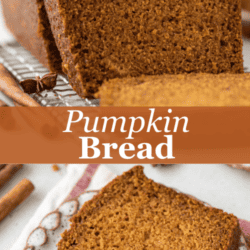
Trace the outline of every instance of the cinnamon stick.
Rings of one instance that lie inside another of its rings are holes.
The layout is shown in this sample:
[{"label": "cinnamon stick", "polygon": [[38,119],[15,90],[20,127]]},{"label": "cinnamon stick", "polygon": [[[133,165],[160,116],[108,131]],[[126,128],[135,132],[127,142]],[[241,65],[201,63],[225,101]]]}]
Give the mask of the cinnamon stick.
[{"label": "cinnamon stick", "polygon": [[27,179],[24,179],[20,182],[11,190],[4,196],[0,199],[0,221],[1,221],[11,212],[20,204],[25,200],[27,199],[34,189],[34,187],[32,183]]},{"label": "cinnamon stick", "polygon": [[0,189],[18,172],[23,166],[22,164],[9,164],[5,166],[0,172]]},{"label": "cinnamon stick", "polygon": [[5,164],[0,164],[0,171],[7,165]]},{"label": "cinnamon stick", "polygon": [[18,85],[15,80],[5,67],[1,64],[0,65],[0,91],[1,91],[10,98],[18,103],[23,106],[34,107],[39,107],[40,105],[28,95],[23,92]]},{"label": "cinnamon stick", "polygon": [[7,107],[8,106],[4,101],[0,100],[0,107]]}]

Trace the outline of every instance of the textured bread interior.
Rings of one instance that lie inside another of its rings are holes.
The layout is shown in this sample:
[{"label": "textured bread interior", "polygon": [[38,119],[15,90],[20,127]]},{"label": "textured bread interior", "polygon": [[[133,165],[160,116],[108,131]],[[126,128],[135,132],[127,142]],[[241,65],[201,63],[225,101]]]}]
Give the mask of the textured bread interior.
[{"label": "textured bread interior", "polygon": [[59,0],[59,7],[65,28],[65,34],[71,44],[70,49],[74,59],[74,66],[78,71],[80,80],[89,92],[95,92],[104,79],[110,79],[118,77],[146,75],[154,75],[166,73],[174,74],[195,72],[218,73],[226,72],[237,73],[243,73],[241,26],[241,13],[240,0],[193,0],[167,0],[163,1],[147,0],[129,0],[125,1],[119,0],[94,0],[81,0]]},{"label": "textured bread interior", "polygon": [[63,233],[62,238],[58,245],[58,250],[108,249],[200,249],[238,249],[234,247],[238,244],[239,237],[236,233],[238,229],[238,222],[235,216],[225,213],[221,210],[207,207],[200,202],[188,197],[162,185],[156,183],[144,176],[142,167],[138,166],[112,181],[108,186],[107,186],[96,196],[90,201],[86,203],[72,220],[71,228]]}]

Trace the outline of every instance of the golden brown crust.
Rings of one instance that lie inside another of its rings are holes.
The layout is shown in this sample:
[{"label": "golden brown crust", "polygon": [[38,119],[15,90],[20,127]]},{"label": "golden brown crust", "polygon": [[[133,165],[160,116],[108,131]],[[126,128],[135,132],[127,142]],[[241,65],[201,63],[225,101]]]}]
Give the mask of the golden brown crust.
[{"label": "golden brown crust", "polygon": [[241,234],[241,232],[238,220],[237,221],[233,230],[232,234],[229,235],[229,239],[228,248],[226,249],[231,250],[238,250],[239,248],[239,241]]}]

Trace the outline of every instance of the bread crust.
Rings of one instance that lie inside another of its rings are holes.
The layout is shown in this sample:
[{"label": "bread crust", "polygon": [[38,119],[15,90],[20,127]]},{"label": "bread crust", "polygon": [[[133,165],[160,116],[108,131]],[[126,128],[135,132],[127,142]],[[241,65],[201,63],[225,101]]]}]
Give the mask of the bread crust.
[{"label": "bread crust", "polygon": [[60,54],[57,48],[51,31],[49,21],[45,9],[44,5],[43,0],[2,0],[3,12],[5,20],[7,26],[18,42],[20,44],[26,49],[31,52],[32,55],[39,60],[40,63],[53,72],[61,72],[61,59]]}]

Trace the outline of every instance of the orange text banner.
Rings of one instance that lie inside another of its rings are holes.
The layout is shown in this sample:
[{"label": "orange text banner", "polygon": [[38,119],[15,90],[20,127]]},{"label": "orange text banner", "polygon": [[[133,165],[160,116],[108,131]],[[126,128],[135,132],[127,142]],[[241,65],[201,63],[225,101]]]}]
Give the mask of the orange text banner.
[{"label": "orange text banner", "polygon": [[111,108],[89,107],[79,107],[75,108],[61,107],[32,108],[22,107],[0,107],[0,163],[153,163],[250,163],[250,108],[244,107],[198,107],[146,108],[132,108],[118,107]]}]

